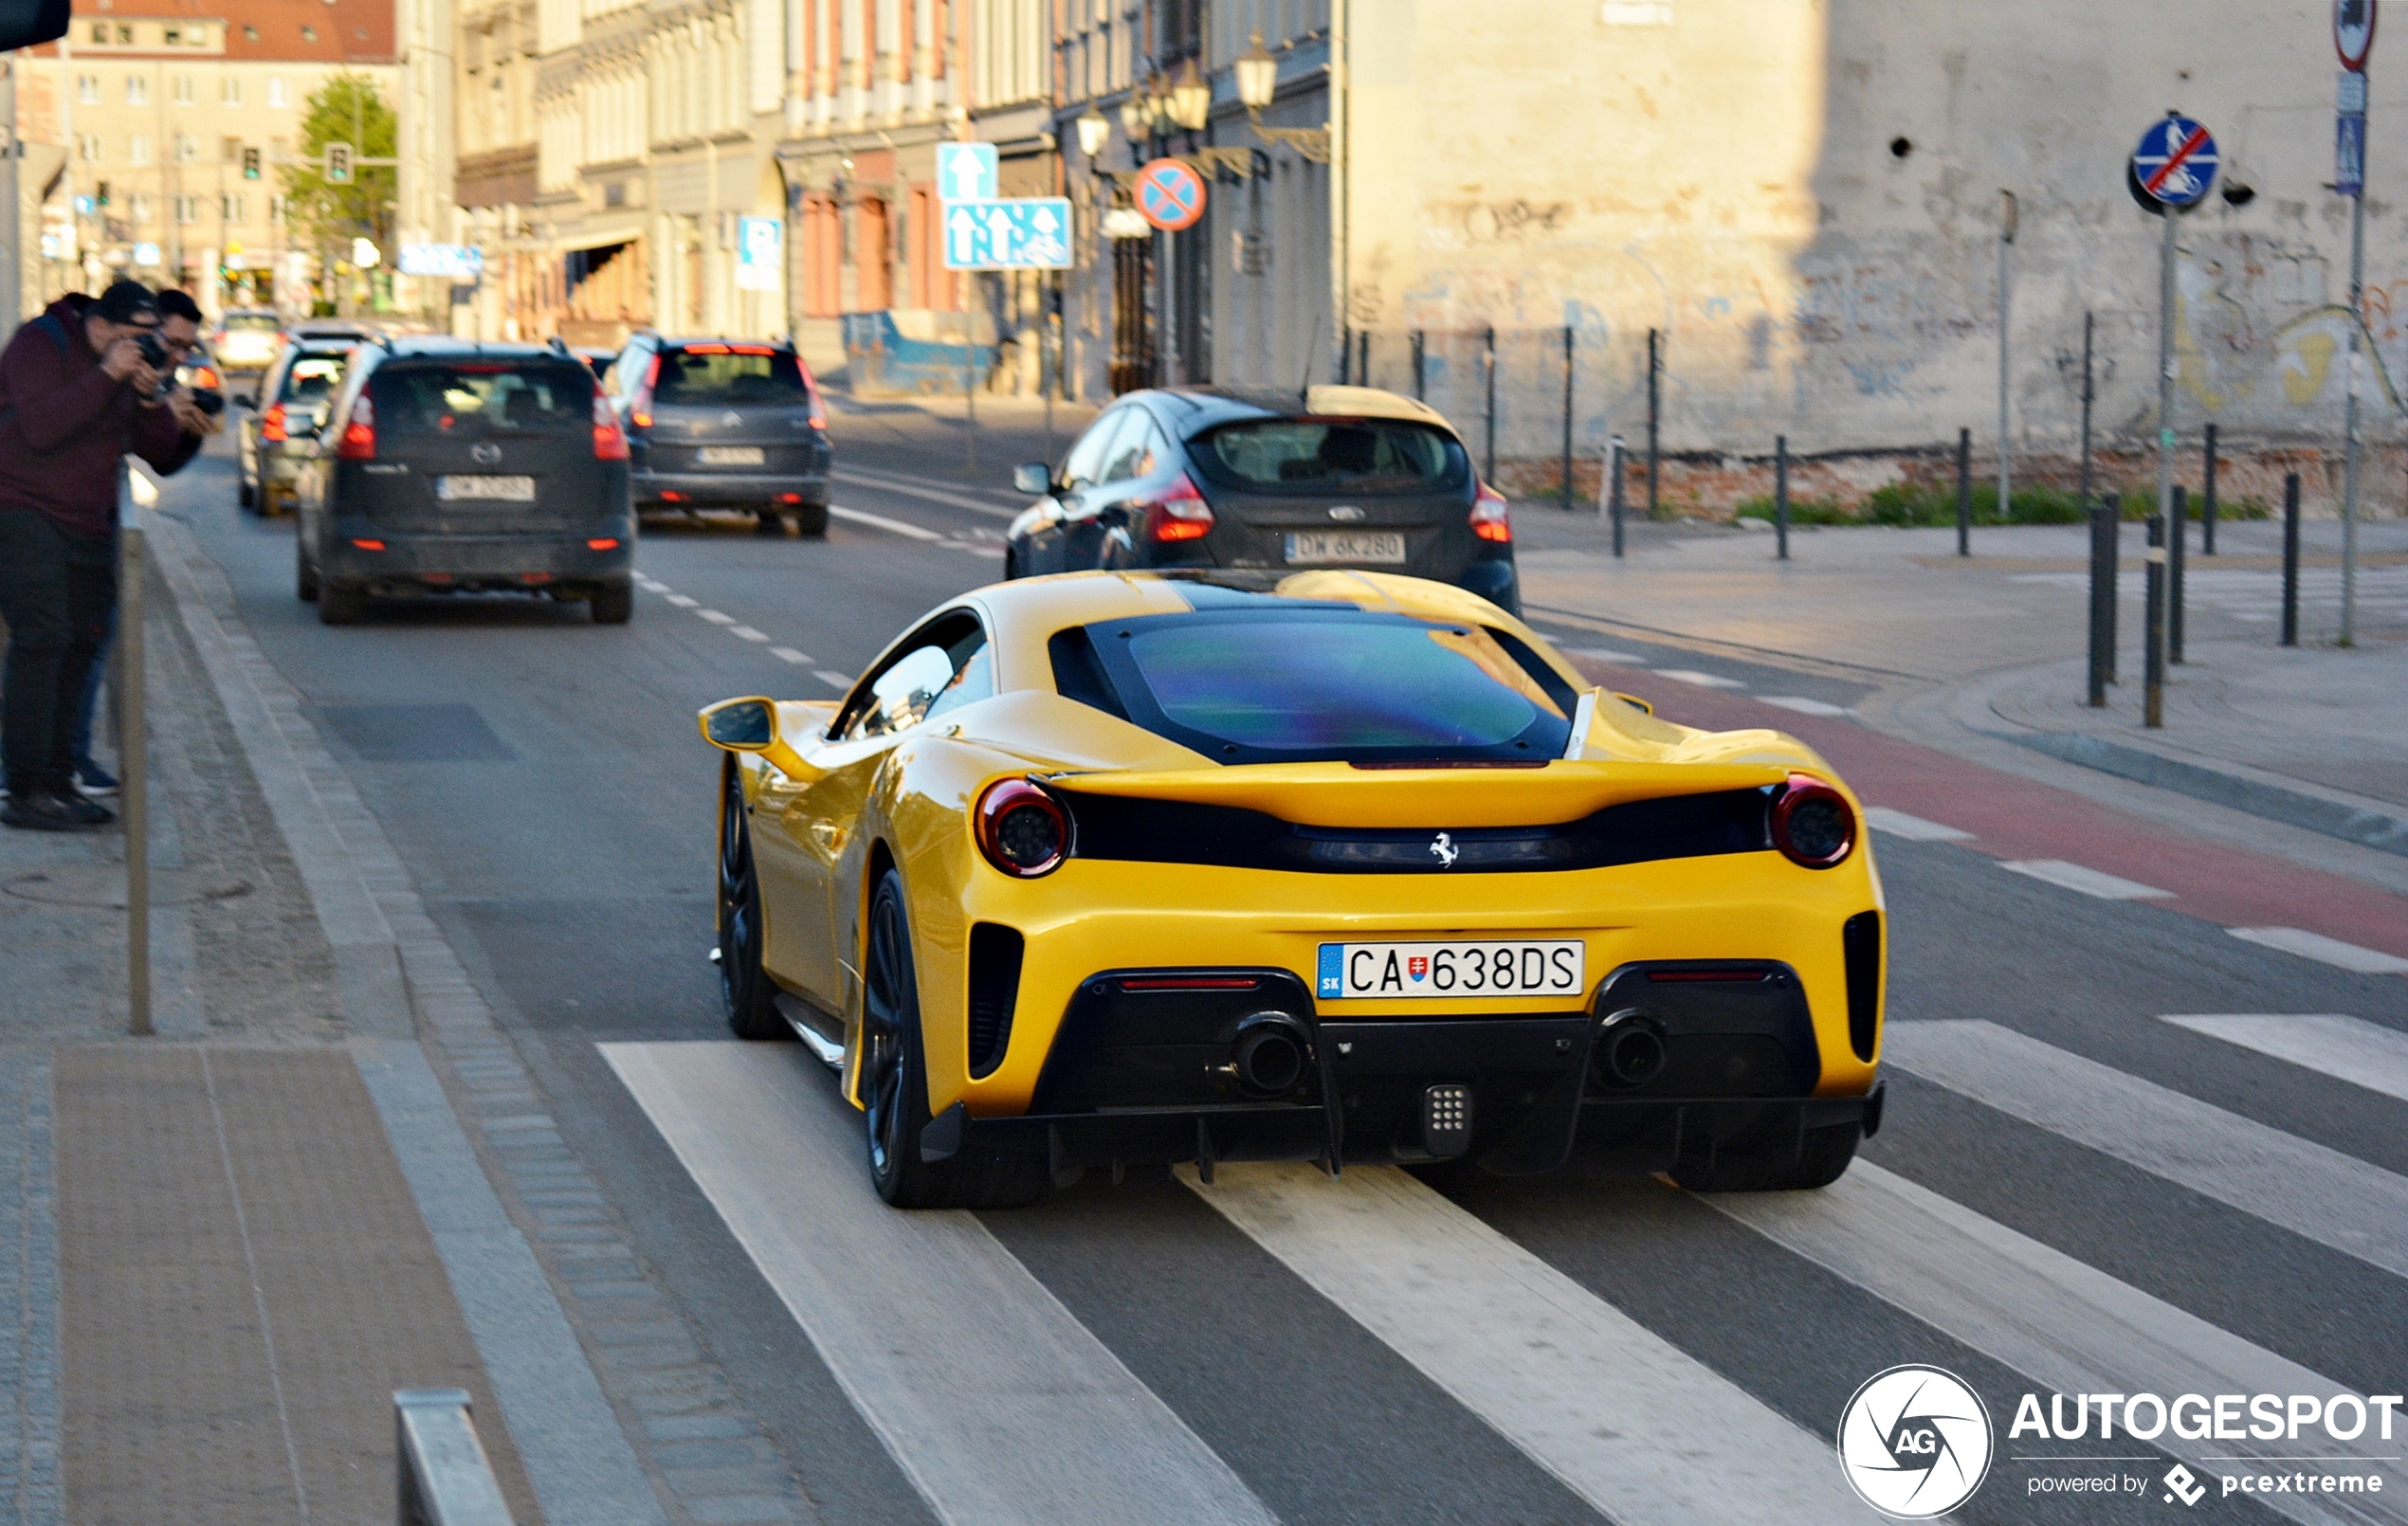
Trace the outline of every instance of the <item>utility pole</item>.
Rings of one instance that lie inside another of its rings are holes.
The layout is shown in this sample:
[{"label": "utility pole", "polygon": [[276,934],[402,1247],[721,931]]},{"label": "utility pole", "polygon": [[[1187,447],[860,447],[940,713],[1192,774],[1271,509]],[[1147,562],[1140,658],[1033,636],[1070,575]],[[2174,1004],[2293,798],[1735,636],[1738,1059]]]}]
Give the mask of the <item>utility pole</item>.
[{"label": "utility pole", "polygon": [[[2174,320],[2176,297],[2177,209],[2170,205],[2162,209],[2158,404],[2159,420],[2157,534],[2146,553],[2150,579],[2162,578],[2166,541],[2172,532],[2175,429],[2172,423],[2175,393]],[[2162,657],[2167,638],[2165,600],[2162,596],[2149,601],[2144,680],[2144,727],[2151,729],[2162,728]]]},{"label": "utility pole", "polygon": [[[2349,290],[2349,352],[2345,386],[2342,605],[2338,644],[2345,648],[2354,645],[2355,590],[2358,559],[2357,530],[2361,467],[2360,398],[2365,368],[2363,298],[2365,205],[2363,180],[2367,137],[2363,128],[2371,90],[2366,58],[2362,54],[2354,69],[2344,77],[2344,104],[2356,103],[2356,180],[2336,186],[2351,197],[2352,208]],[[2372,4],[2367,5],[2367,51],[2372,47]],[[2352,130],[2345,111],[2340,127],[2344,144]]]}]

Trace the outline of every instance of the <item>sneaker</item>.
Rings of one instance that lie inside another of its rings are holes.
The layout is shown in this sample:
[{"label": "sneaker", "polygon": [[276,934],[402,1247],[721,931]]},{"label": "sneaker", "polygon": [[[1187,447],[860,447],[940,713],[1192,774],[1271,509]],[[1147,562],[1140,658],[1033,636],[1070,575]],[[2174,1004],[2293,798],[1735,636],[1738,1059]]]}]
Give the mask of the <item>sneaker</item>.
[{"label": "sneaker", "polygon": [[[0,806],[0,825],[22,829],[63,832],[88,830],[115,817],[104,808],[87,801],[44,792],[12,794],[4,808]],[[90,819],[86,812],[100,811],[100,820]]]},{"label": "sneaker", "polygon": [[76,787],[86,796],[103,796],[117,794],[120,789],[119,781],[93,761],[87,759],[76,765],[75,779]]},{"label": "sneaker", "polygon": [[57,792],[55,797],[70,816],[82,826],[95,827],[112,825],[117,819],[116,813],[108,808],[69,790]]}]

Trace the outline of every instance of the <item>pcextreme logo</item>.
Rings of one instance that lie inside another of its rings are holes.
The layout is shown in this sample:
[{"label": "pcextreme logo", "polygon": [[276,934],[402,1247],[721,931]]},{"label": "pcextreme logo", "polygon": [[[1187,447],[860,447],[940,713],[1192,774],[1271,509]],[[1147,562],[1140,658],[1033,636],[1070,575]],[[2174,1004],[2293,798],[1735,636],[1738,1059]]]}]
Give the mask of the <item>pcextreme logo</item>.
[{"label": "pcextreme logo", "polygon": [[1978,1491],[1988,1472],[1996,1445],[1990,1416],[1979,1396],[1961,1378],[1937,1367],[1909,1364],[1887,1369],[1860,1386],[1844,1409],[1836,1437],[1842,1471],[1856,1493],[1877,1511],[1899,1519],[1926,1519],[1955,1509]]}]

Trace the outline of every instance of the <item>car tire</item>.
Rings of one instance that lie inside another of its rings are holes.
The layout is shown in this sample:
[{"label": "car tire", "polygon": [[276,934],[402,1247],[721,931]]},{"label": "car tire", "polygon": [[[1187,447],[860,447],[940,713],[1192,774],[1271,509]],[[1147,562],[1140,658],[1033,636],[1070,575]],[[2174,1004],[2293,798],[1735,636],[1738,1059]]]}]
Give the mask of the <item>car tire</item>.
[{"label": "car tire", "polygon": [[785,521],[777,509],[765,507],[756,511],[757,518],[756,534],[761,536],[783,538],[787,533]]},{"label": "car tire", "polygon": [[922,1034],[905,899],[900,874],[889,869],[880,881],[872,901],[865,962],[864,1001],[858,1068],[871,1184],[885,1203],[901,1208],[993,1208],[1027,1206],[1042,1194],[1046,1182],[1044,1163],[1032,1157],[988,1154],[966,1146],[945,1160],[931,1162],[922,1158],[919,1141],[930,1119]]},{"label": "car tire", "polygon": [[625,583],[613,583],[598,586],[590,596],[588,602],[593,623],[600,625],[625,625],[630,620],[633,606],[632,585]]},{"label": "car tire", "polygon": [[775,1005],[775,988],[764,969],[765,928],[739,769],[732,755],[723,762],[722,805],[716,923],[722,999],[730,1028],[740,1040],[774,1041],[793,1036]]},{"label": "car tire", "polygon": [[320,623],[327,626],[346,626],[358,624],[367,612],[369,598],[364,590],[335,584],[322,584],[319,590],[318,605]]},{"label": "car tire", "polygon": [[308,555],[305,543],[296,536],[296,594],[302,603],[319,602],[320,591],[319,575]]},{"label": "car tire", "polygon": [[803,503],[794,516],[794,522],[801,536],[807,538],[822,538],[827,535],[830,522],[830,511],[827,503]]},{"label": "car tire", "polygon": [[1709,1192],[1819,1190],[1836,1181],[1850,1166],[1861,1136],[1858,1125],[1852,1123],[1806,1130],[1794,1157],[1789,1135],[1717,1152],[1709,1161],[1683,1162],[1668,1173],[1675,1184],[1691,1191]]},{"label": "car tire", "polygon": [[1002,581],[1010,581],[1017,579],[1020,575],[1017,567],[1016,550],[1007,545],[1005,552],[1002,572]]}]

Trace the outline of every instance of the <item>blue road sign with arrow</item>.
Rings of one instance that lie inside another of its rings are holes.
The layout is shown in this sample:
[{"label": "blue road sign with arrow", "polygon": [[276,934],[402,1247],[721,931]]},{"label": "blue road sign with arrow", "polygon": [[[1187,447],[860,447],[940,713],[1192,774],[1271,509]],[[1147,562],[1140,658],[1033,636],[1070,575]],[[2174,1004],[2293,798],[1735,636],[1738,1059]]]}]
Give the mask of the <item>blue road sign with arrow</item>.
[{"label": "blue road sign with arrow", "polygon": [[995,199],[999,193],[999,163],[997,148],[993,143],[939,143],[937,147],[937,176],[940,200],[950,202],[985,201]]},{"label": "blue road sign with arrow", "polygon": [[2131,161],[2142,190],[2161,204],[2179,209],[2191,207],[2206,196],[2212,186],[2219,160],[2215,140],[2203,125],[2187,118],[2170,114],[2144,131]]},{"label": "blue road sign with arrow", "polygon": [[1068,269],[1072,263],[1070,245],[1071,210],[1067,198],[1018,198],[948,202],[943,206],[944,263],[947,268],[969,270]]}]

